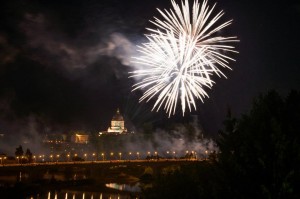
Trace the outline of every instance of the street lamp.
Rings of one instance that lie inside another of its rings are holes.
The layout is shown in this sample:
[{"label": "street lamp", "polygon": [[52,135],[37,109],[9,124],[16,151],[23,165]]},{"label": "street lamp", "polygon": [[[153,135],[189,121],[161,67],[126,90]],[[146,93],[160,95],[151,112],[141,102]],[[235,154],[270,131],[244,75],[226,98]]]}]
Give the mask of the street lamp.
[{"label": "street lamp", "polygon": [[111,157],[111,161],[113,158],[114,153],[112,152],[110,153]]},{"label": "street lamp", "polygon": [[2,164],[3,164],[3,160],[7,159],[5,158],[7,157],[0,157],[1,163]]},{"label": "street lamp", "polygon": [[70,154],[67,154],[68,163],[70,160]]},{"label": "street lamp", "polygon": [[73,158],[71,159],[74,161],[78,160],[77,159],[78,154],[76,153],[75,153]]},{"label": "street lamp", "polygon": [[94,161],[96,161],[96,157],[95,159],[96,155],[95,153],[92,154]]},{"label": "street lamp", "polygon": [[129,152],[129,158],[131,161],[131,154],[133,153]]},{"label": "street lamp", "polygon": [[119,156],[121,161],[121,157],[122,153],[120,151]]},{"label": "street lamp", "polygon": [[176,153],[177,152],[173,151],[173,156],[175,160],[176,157]]},{"label": "street lamp", "polygon": [[139,154],[139,152],[137,152],[137,156],[139,160],[140,159]]},{"label": "street lamp", "polygon": [[84,156],[86,161],[87,161],[87,154],[85,152]]},{"label": "street lamp", "polygon": [[194,152],[195,151],[190,152],[192,153],[192,159],[195,159]]},{"label": "street lamp", "polygon": [[43,162],[44,162],[44,155],[40,155],[37,157],[41,160],[38,161]]},{"label": "street lamp", "polygon": [[103,162],[104,161],[105,155],[103,152],[101,155],[102,157]]}]

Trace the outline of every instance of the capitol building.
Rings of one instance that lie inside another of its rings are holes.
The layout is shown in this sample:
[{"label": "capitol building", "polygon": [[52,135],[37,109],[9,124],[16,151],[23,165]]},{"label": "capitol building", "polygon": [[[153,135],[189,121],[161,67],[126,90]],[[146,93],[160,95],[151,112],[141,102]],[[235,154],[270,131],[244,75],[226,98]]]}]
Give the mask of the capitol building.
[{"label": "capitol building", "polygon": [[111,121],[111,126],[108,128],[107,133],[111,133],[118,134],[127,133],[127,129],[125,128],[125,124],[123,116],[121,115],[119,109],[117,109],[117,111],[113,117]]},{"label": "capitol building", "polygon": [[98,150],[102,152],[115,151],[122,151],[127,142],[128,144],[134,135],[131,131],[130,134],[125,126],[125,122],[123,117],[118,108],[116,112],[113,116],[111,120],[110,125],[107,129],[107,131],[103,131],[99,132],[98,138],[97,145]]},{"label": "capitol building", "polygon": [[119,109],[118,108],[115,114],[112,118],[111,123],[107,130],[108,131],[105,131],[99,132],[99,136],[103,134],[110,135],[118,135],[127,134],[127,128],[125,126],[125,122],[123,116],[121,114]]}]

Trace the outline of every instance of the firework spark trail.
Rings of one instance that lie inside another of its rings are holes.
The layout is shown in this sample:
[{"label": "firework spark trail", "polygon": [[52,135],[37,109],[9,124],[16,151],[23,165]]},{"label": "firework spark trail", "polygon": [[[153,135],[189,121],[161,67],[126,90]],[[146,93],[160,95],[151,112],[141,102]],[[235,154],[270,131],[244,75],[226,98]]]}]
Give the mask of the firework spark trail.
[{"label": "firework spark trail", "polygon": [[187,106],[190,112],[193,107],[196,111],[196,99],[200,99],[203,103],[203,98],[208,97],[204,87],[211,88],[214,82],[209,78],[214,74],[226,77],[218,67],[222,67],[232,69],[228,65],[229,61],[235,60],[224,53],[232,52],[237,53],[233,47],[224,43],[239,41],[234,37],[228,37],[214,36],[217,32],[231,24],[232,20],[226,22],[216,26],[215,23],[223,16],[224,12],[219,12],[216,16],[211,19],[211,15],[215,7],[215,5],[210,9],[205,0],[201,6],[197,0],[194,1],[191,17],[188,1],[182,2],[181,7],[171,0],[172,5],[174,10],[167,11],[167,10],[162,11],[158,9],[163,18],[163,21],[155,17],[153,23],[158,29],[148,29],[151,33],[146,35],[148,42],[137,47],[142,56],[134,58],[134,62],[143,66],[147,69],[142,69],[131,72],[131,77],[142,77],[141,81],[133,85],[133,90],[141,89],[146,90],[140,100],[141,101],[146,100],[147,102],[156,96],[157,98],[152,110],[156,109],[158,111],[163,105],[168,115],[175,114],[178,101],[180,100],[183,114],[183,116]]}]

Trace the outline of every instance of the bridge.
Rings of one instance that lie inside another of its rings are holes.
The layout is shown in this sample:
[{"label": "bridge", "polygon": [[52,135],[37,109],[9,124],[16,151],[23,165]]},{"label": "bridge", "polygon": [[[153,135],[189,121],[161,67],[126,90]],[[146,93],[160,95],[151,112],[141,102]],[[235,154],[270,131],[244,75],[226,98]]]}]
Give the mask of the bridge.
[{"label": "bridge", "polygon": [[101,161],[64,162],[51,162],[39,163],[17,164],[6,164],[0,166],[0,183],[4,178],[10,177],[13,183],[19,181],[28,182],[32,182],[40,180],[73,181],[75,180],[88,179],[99,182],[115,182],[120,181],[124,182],[133,181],[138,181],[140,177],[146,174],[153,176],[166,172],[178,169],[182,166],[193,164],[201,164],[202,161],[195,159],[161,159],[157,160],[123,160]]}]

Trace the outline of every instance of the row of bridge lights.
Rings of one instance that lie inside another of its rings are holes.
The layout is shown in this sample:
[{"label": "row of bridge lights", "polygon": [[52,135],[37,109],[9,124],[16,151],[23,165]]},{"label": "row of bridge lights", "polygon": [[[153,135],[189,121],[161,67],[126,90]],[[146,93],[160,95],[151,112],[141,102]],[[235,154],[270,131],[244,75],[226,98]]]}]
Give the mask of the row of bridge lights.
[{"label": "row of bridge lights", "polygon": [[[36,161],[38,159],[39,159],[44,162],[47,157],[44,155],[40,155],[38,156],[34,155],[33,157],[32,155],[33,161]],[[57,155],[50,154],[49,157],[53,163],[54,159],[55,158],[57,162],[61,156],[62,155],[57,154]],[[97,153],[93,153],[89,156],[87,153],[83,154],[83,155],[86,161],[87,159],[87,158],[91,156],[95,161],[97,157],[96,154]],[[140,152],[128,152],[128,154],[131,160],[132,155],[136,155],[137,159],[140,159]],[[167,156],[168,155],[172,155],[173,158],[176,158],[176,151],[166,151]],[[104,162],[105,158],[106,157],[107,157],[106,153],[102,152],[100,157],[101,157]],[[190,152],[197,160],[197,153],[194,151],[190,151]],[[28,158],[25,156],[19,156],[15,158],[17,158],[18,162],[22,159],[24,158]],[[114,152],[111,152],[107,155],[111,158],[113,158],[115,154]],[[116,154],[118,155],[120,160],[122,159],[122,152],[120,152]],[[1,165],[6,158],[7,157],[0,157]],[[68,160],[69,161],[70,161],[71,155],[67,153],[66,157]],[[154,154],[154,157],[158,157],[159,153],[156,151],[152,154]],[[151,154],[151,152],[149,151],[145,154],[148,156],[152,155]],[[209,152],[207,149],[205,152],[206,157],[207,156]],[[71,157],[78,157],[78,154],[76,153]],[[186,151],[186,154],[189,154],[189,151]]]},{"label": "row of bridge lights", "polygon": [[[140,160],[140,152],[132,153],[134,152],[128,152],[129,157],[130,157],[135,154],[136,154],[138,160],[139,158]],[[105,160],[105,153],[101,153],[102,160]],[[122,158],[122,153],[120,152],[118,154],[119,156],[120,161]],[[114,152],[112,152],[109,154],[112,158],[114,156]],[[154,154],[157,158],[158,156],[158,152],[155,151]],[[151,152],[148,151],[147,154],[149,157],[151,154]],[[173,157],[175,158],[176,153],[177,152],[173,151],[174,156]],[[170,154],[170,152],[168,151],[165,153]]]},{"label": "row of bridge lights", "polygon": [[[107,154],[103,152],[100,155],[103,161],[104,159],[105,161],[105,157],[110,156],[111,158],[115,156],[116,154],[118,155],[120,160],[122,159],[122,152],[117,153],[111,152],[108,154]],[[141,153],[139,152],[128,152],[128,154],[130,158],[134,155],[136,155],[137,159],[141,159],[140,158]],[[89,155],[86,153],[84,154],[83,155],[84,159],[88,160],[86,159],[91,156],[92,156],[95,161],[96,159],[96,153],[91,153],[93,154]],[[54,155],[52,154],[48,157],[53,161],[55,157],[56,159],[57,160],[61,157],[58,153],[58,155]],[[173,158],[177,157],[176,156],[176,151],[166,151],[166,154],[169,155],[173,155]],[[43,160],[45,159],[45,155],[39,155],[38,158]],[[154,156],[158,157],[158,155],[159,155],[157,151],[153,152]],[[190,153],[196,156],[198,154],[194,151],[191,151]],[[66,156],[69,161],[72,155],[68,154]],[[147,153],[147,156],[150,156],[151,154],[151,152],[149,150]],[[78,154],[76,153],[72,156],[74,157],[78,157]],[[38,156],[33,156],[34,161],[37,157]],[[186,154],[189,154],[189,151],[186,151]],[[208,152],[209,151],[205,151],[206,155]]]}]

